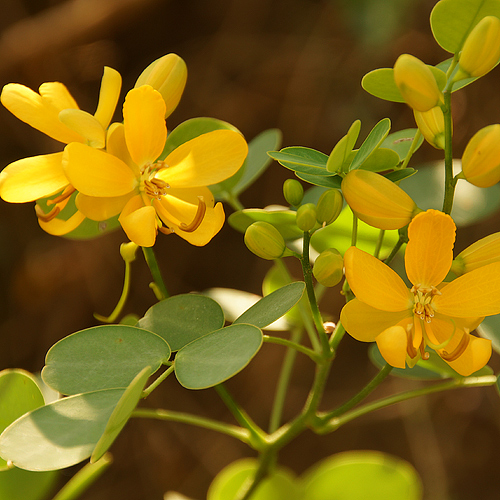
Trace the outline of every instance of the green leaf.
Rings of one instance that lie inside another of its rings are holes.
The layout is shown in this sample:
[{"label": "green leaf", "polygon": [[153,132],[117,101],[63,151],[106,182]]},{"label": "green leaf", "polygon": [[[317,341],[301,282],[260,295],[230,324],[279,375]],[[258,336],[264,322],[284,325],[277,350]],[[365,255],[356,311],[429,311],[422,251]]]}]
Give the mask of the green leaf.
[{"label": "green leaf", "polygon": [[262,331],[255,326],[246,324],[235,324],[208,334],[188,344],[179,351],[175,359],[175,374],[180,384],[189,389],[202,389],[214,386],[234,376],[246,366],[262,346]]},{"label": "green leaf", "polygon": [[327,176],[313,175],[301,173],[296,172],[295,175],[300,179],[311,184],[318,186],[329,188],[340,188],[342,180],[342,177],[338,175]]},{"label": "green leaf", "polygon": [[[244,483],[252,479],[258,467],[258,460],[249,458],[235,461],[222,470],[214,479],[209,488],[207,495],[207,500],[234,500]],[[252,500],[300,500],[304,498],[293,474],[286,468],[278,466],[263,480],[252,495]]]},{"label": "green leaf", "polygon": [[219,304],[209,297],[198,294],[180,294],[159,302],[151,307],[139,321],[137,326],[152,331],[167,341],[173,351],[177,351],[192,341],[224,326],[224,314]]},{"label": "green leaf", "polygon": [[390,130],[391,124],[390,120],[388,118],[384,118],[376,124],[360,147],[350,166],[350,171],[361,167],[362,165],[368,158],[380,145],[387,136]]},{"label": "green leaf", "polygon": [[46,384],[64,394],[76,394],[104,389],[127,387],[137,374],[147,366],[151,368],[153,374],[170,355],[169,345],[158,335],[144,329],[123,325],[103,325],[77,332],[56,343],[48,352],[46,356],[46,365],[42,371],[42,377]]},{"label": "green leaf", "polygon": [[0,472],[0,500],[46,500],[49,496],[50,492],[53,491],[59,475],[58,471],[36,472],[24,470],[14,467],[14,468]]},{"label": "green leaf", "polygon": [[390,170],[396,168],[399,163],[400,159],[398,154],[391,149],[381,147],[374,150],[360,166],[359,168],[375,172],[381,172],[386,170]]},{"label": "green leaf", "polygon": [[489,15],[498,17],[500,18],[500,0],[441,0],[434,7],[431,13],[430,18],[431,27],[434,37],[440,46],[445,50],[454,54],[460,51],[469,33],[482,18]]},{"label": "green leaf", "polygon": [[343,166],[353,149],[358,138],[361,127],[361,120],[356,120],[349,129],[347,134],[338,141],[329,156],[326,167],[329,172],[340,172]]},{"label": "green leaf", "polygon": [[253,223],[257,221],[264,221],[273,225],[281,234],[285,240],[292,240],[302,237],[303,233],[296,224],[296,212],[291,210],[276,210],[254,209],[244,209],[244,210],[232,213],[228,219],[228,223],[235,229],[243,233]]},{"label": "green leaf", "polygon": [[17,467],[34,471],[46,471],[60,469],[74,465],[90,457],[92,452],[104,431],[108,420],[125,390],[126,389],[109,389],[66,397],[55,402],[39,408],[21,417],[8,427],[0,437],[0,454],[4,459],[12,461]]},{"label": "green leaf", "polygon": [[[389,134],[381,144],[381,148],[386,148],[391,149],[396,152],[401,160],[404,160],[408,154],[415,136],[418,130],[417,128],[411,128],[402,130]],[[421,134],[414,151],[418,150],[423,143],[424,139]]]},{"label": "green leaf", "polygon": [[239,132],[237,128],[227,122],[213,118],[205,117],[197,117],[185,121],[178,125],[168,136],[162,153],[159,158],[160,160],[164,160],[171,152],[182,144],[203,134],[211,132],[215,130],[231,130]]},{"label": "green leaf", "polygon": [[[32,375],[24,370],[16,369],[8,369],[0,372],[0,433],[14,421],[26,413],[44,405],[44,399],[40,389]],[[0,458],[0,471],[8,469],[5,461]]]},{"label": "green leaf", "polygon": [[495,352],[500,353],[500,315],[495,315],[486,317],[477,329],[481,336],[492,341],[492,348]]},{"label": "green leaf", "polygon": [[416,471],[408,462],[384,453],[372,451],[349,451],[329,457],[316,464],[301,477],[304,489],[303,498],[309,500],[331,500],[333,491],[336,499],[357,499],[386,500],[390,499],[419,500],[423,499],[423,491],[421,481]]},{"label": "green leaf", "polygon": [[314,175],[322,175],[329,176],[332,174],[325,169],[328,161],[328,156],[323,153],[313,149],[304,147],[293,146],[285,148],[279,151],[272,151],[268,152],[269,156],[274,159],[287,168],[296,172]]},{"label": "green leaf", "polygon": [[290,310],[302,297],[305,287],[305,282],[295,282],[284,286],[264,297],[235,320],[233,324],[242,323],[250,324],[260,328],[264,328],[280,318]]},{"label": "green leaf", "polygon": [[396,170],[388,173],[384,175],[384,176],[393,182],[398,182],[402,180],[412,176],[418,172],[414,169],[412,168],[406,168],[404,169]]},{"label": "green leaf", "polygon": [[271,150],[275,150],[281,145],[282,137],[281,131],[277,129],[269,129],[256,136],[248,145],[249,148],[248,155],[243,165],[236,174],[219,184],[208,186],[217,199],[226,200],[232,197],[236,197],[250,186],[265,171],[272,161],[267,152]]},{"label": "green leaf", "polygon": [[151,373],[150,367],[145,367],[133,380],[124,392],[113,411],[108,421],[104,431],[93,451],[91,457],[91,463],[95,463],[104,455],[121,431],[129,419],[133,411],[141,398],[144,387]]},{"label": "green leaf", "polygon": [[[452,84],[452,93],[463,88],[478,79],[478,77],[471,77],[467,78],[461,79]],[[440,69],[446,74],[450,66],[453,61],[453,58],[450,58],[444,61],[443,61],[436,66]]]}]

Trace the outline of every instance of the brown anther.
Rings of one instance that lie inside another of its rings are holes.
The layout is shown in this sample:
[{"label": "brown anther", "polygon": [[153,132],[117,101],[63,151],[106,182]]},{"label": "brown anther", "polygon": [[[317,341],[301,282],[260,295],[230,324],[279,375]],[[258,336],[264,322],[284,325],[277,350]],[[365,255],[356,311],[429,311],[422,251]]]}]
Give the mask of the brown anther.
[{"label": "brown anther", "polygon": [[430,354],[429,353],[425,351],[425,346],[423,341],[422,341],[419,347],[420,352],[422,360],[427,360],[430,358]]},{"label": "brown anther", "polygon": [[204,201],[203,196],[198,196],[199,203],[198,206],[197,211],[195,215],[193,220],[189,224],[181,223],[180,228],[181,229],[186,232],[192,232],[196,230],[201,224],[204,218],[206,211],[206,205]]},{"label": "brown anther", "polygon": [[174,230],[169,228],[165,226],[160,226],[158,229],[161,233],[166,234],[171,234],[175,232]]},{"label": "brown anther", "polygon": [[46,202],[48,206],[57,204],[65,200],[71,196],[76,190],[72,185],[68,185],[63,191],[60,195],[55,198],[47,200],[47,202]]},{"label": "brown anther", "polygon": [[161,190],[166,190],[164,189],[170,188],[170,185],[166,182],[161,179],[157,178],[153,178],[150,182],[156,186]]},{"label": "brown anther", "polygon": [[443,350],[439,355],[446,361],[453,361],[457,359],[464,353],[468,346],[470,341],[470,336],[466,330],[463,335],[459,343],[455,349],[450,353]]},{"label": "brown anther", "polygon": [[406,333],[407,337],[407,352],[409,356],[409,357],[413,359],[417,354],[417,352],[413,345],[412,331],[411,329],[407,329]]},{"label": "brown anther", "polygon": [[40,220],[44,222],[48,222],[52,220],[60,213],[61,209],[57,206],[56,206],[46,214],[39,205],[35,205],[35,211],[38,218]]}]

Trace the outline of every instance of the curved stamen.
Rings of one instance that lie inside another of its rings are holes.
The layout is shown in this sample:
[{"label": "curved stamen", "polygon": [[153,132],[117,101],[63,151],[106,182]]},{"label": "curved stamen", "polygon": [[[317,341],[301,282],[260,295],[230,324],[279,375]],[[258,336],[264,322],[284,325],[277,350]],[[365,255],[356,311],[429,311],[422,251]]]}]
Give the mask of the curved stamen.
[{"label": "curved stamen", "polygon": [[417,354],[417,350],[414,348],[413,343],[413,338],[412,331],[413,327],[410,323],[406,329],[407,343],[407,353],[412,360]]},{"label": "curved stamen", "polygon": [[198,196],[199,203],[198,206],[197,211],[193,220],[189,224],[181,223],[180,225],[180,229],[186,232],[192,232],[196,230],[201,224],[204,218],[206,211],[206,205],[203,196]]},{"label": "curved stamen", "polygon": [[38,219],[39,219],[44,222],[49,222],[55,218],[60,212],[61,210],[58,206],[54,206],[47,214],[43,212],[42,208],[38,205],[35,205],[35,211]]},{"label": "curved stamen", "polygon": [[464,353],[468,346],[470,342],[470,336],[467,329],[465,329],[464,333],[459,343],[455,349],[450,353],[444,351],[439,355],[446,361],[453,361],[457,359]]},{"label": "curved stamen", "polygon": [[175,231],[172,229],[166,226],[159,226],[158,229],[161,233],[166,234],[173,234]]},{"label": "curved stamen", "polygon": [[52,199],[47,200],[47,202],[46,202],[48,206],[57,204],[63,201],[64,201],[72,195],[76,190],[72,185],[68,185],[63,191],[60,195]]}]

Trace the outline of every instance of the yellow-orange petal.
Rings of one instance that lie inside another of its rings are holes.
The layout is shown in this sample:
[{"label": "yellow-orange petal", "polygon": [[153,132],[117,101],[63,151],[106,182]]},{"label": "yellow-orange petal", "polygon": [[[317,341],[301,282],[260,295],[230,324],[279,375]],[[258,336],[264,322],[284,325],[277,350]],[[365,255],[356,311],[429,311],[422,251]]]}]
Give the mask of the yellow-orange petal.
[{"label": "yellow-orange petal", "polygon": [[450,269],[453,259],[453,248],[455,239],[456,227],[452,218],[448,215],[436,210],[428,210],[415,216],[408,228],[409,241],[405,253],[405,264],[407,276],[412,284],[426,286],[436,286],[443,281]]},{"label": "yellow-orange petal", "polygon": [[39,219],[38,220],[40,227],[49,234],[57,236],[61,236],[69,233],[75,229],[85,220],[85,216],[81,212],[77,211],[69,219],[65,220],[55,218],[47,222],[45,222]]},{"label": "yellow-orange petal", "polygon": [[123,123],[112,123],[107,131],[106,147],[106,151],[126,163],[138,178],[140,175],[140,170],[139,168],[132,159],[128,150],[125,139],[125,129]]},{"label": "yellow-orange petal", "polygon": [[[19,119],[52,138],[63,143],[75,142],[84,142],[85,140],[81,135],[75,132],[59,121],[58,115],[61,110],[66,108],[59,106],[77,107],[73,101],[67,99],[67,89],[61,84],[55,82],[51,84],[45,84],[40,87],[40,92],[45,91],[43,97],[29,88],[22,85],[13,83],[5,85],[0,98],[3,105],[13,114]],[[61,85],[65,90],[65,92],[61,91]]]},{"label": "yellow-orange petal", "polygon": [[374,308],[357,299],[353,299],[346,304],[342,309],[340,318],[343,326],[350,335],[357,340],[365,342],[372,342],[385,330],[397,324],[406,319],[411,320],[411,311],[391,312],[382,311]]},{"label": "yellow-orange petal", "polygon": [[480,317],[498,314],[500,313],[500,262],[495,262],[476,269],[456,279],[441,289],[441,295],[436,295],[433,299],[433,306],[436,311],[444,315],[460,318],[473,317]]},{"label": "yellow-orange petal", "polygon": [[106,220],[116,215],[120,214],[127,203],[133,195],[133,191],[125,195],[116,197],[93,197],[78,193],[75,201],[77,208],[88,218],[92,220],[99,221]]},{"label": "yellow-orange petal", "polygon": [[98,106],[94,115],[95,117],[101,124],[104,129],[108,127],[113,117],[120,94],[122,82],[122,78],[119,72],[109,67],[105,66],[101,83]]},{"label": "yellow-orange petal", "polygon": [[39,92],[45,101],[59,111],[69,108],[79,109],[79,106],[65,85],[59,82],[45,82],[39,88]]},{"label": "yellow-orange petal", "polygon": [[[450,361],[444,359],[456,372],[463,376],[468,376],[483,368],[489,361],[492,352],[491,341],[483,338],[479,338],[466,333],[464,334],[469,336],[469,342],[465,350],[456,360]],[[441,355],[443,350],[437,352]]]},{"label": "yellow-orange petal", "polygon": [[394,312],[407,310],[413,307],[413,297],[403,281],[396,272],[376,258],[365,252],[355,247],[350,247],[346,252],[344,257],[345,275],[352,290],[358,299],[367,304],[377,309],[384,311]]},{"label": "yellow-orange petal", "polygon": [[163,150],[167,135],[167,131],[165,121],[165,103],[160,93],[147,85],[145,85],[128,91],[123,108],[124,123],[126,143],[131,156],[134,162],[140,167],[153,162],[159,157]]},{"label": "yellow-orange petal", "polygon": [[138,184],[137,178],[129,167],[119,159],[112,155],[100,150],[78,143],[72,143],[65,147],[63,158],[63,168],[72,185],[79,191],[89,196],[106,197],[123,196],[134,190]]},{"label": "yellow-orange petal", "polygon": [[165,161],[169,168],[160,171],[157,176],[173,187],[182,188],[193,188],[215,184],[230,177],[236,173],[243,163],[248,153],[248,146],[242,135],[237,132],[229,130],[216,130],[199,136],[179,146],[166,157]]},{"label": "yellow-orange petal", "polygon": [[63,170],[62,163],[63,152],[32,157],[19,160],[8,165],[0,174],[0,197],[4,200],[11,203],[21,203],[33,201],[42,198],[50,196],[62,190],[69,182]]},{"label": "yellow-orange petal", "polygon": [[145,206],[140,195],[132,197],[120,214],[119,221],[128,238],[133,242],[140,246],[146,247],[150,247],[154,245],[156,239],[157,227],[156,210],[151,206]]},{"label": "yellow-orange petal", "polygon": [[405,368],[405,363],[407,355],[407,337],[405,329],[400,326],[391,326],[385,330],[376,338],[376,342],[381,354],[387,363],[396,368]]},{"label": "yellow-orange petal", "polygon": [[106,133],[100,122],[91,114],[79,109],[64,109],[59,114],[59,120],[69,128],[76,132],[86,139],[86,142],[89,146],[97,148],[104,148]]}]

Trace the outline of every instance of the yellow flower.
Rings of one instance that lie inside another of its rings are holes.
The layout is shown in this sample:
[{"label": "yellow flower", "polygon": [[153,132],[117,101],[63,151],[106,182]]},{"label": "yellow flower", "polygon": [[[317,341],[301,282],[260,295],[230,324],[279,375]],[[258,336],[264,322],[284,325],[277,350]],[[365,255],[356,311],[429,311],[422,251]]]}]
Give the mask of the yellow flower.
[{"label": "yellow flower", "polygon": [[[57,141],[67,144],[72,142],[85,143],[100,149],[105,146],[106,130],[111,120],[118,100],[121,87],[121,75],[116,71],[106,66],[102,80],[98,106],[94,116],[81,110],[65,86],[58,82],[50,82],[42,84],[39,89],[39,94],[20,84],[7,84],[3,89],[1,96],[1,103],[18,118]],[[0,198],[11,203],[20,203],[31,202],[44,198],[50,198],[46,204],[54,207],[45,214],[37,204],[35,208],[40,225],[48,233],[58,235],[66,234],[76,228],[84,219],[84,215],[78,211],[67,220],[56,217],[66,205],[75,189],[69,182],[63,170],[62,163],[63,151],[60,152],[21,159],[10,164],[0,174]]]},{"label": "yellow flower", "polygon": [[471,245],[464,250],[454,259],[451,270],[458,276],[491,263],[500,261],[500,232],[497,232],[481,239]]},{"label": "yellow flower", "polygon": [[437,106],[425,112],[420,112],[414,109],[414,115],[416,123],[420,131],[429,144],[438,149],[444,149],[445,145],[445,128],[444,115],[442,109],[438,106]]},{"label": "yellow flower", "polygon": [[420,210],[409,195],[393,182],[381,175],[367,170],[356,169],[349,172],[342,182],[341,188],[345,199],[356,216],[361,220],[374,227],[381,229],[398,229],[407,225],[410,221]]},{"label": "yellow flower", "polygon": [[227,130],[218,130],[201,135],[177,147],[162,161],[156,161],[163,150],[167,135],[164,116],[166,106],[161,94],[147,84],[129,91],[123,107],[124,123],[111,125],[108,132],[107,151],[103,151],[78,143],[71,143],[65,148],[63,163],[67,177],[79,192],[76,199],[77,208],[88,218],[99,221],[120,214],[119,221],[130,240],[143,247],[149,247],[155,244],[157,230],[168,234],[174,232],[194,245],[205,245],[223,227],[224,213],[221,203],[214,204],[214,198],[207,186],[221,181],[233,175],[241,166],[247,154],[248,148],[245,140],[239,133]]},{"label": "yellow flower", "polygon": [[466,147],[462,159],[462,174],[465,179],[472,184],[479,187],[490,187],[500,181],[500,124],[494,124],[481,129],[471,138]]},{"label": "yellow flower", "polygon": [[455,239],[455,225],[450,216],[435,210],[429,210],[416,216],[411,223],[408,230],[409,242],[406,249],[405,260],[406,273],[413,286],[409,289],[395,271],[374,257],[354,247],[349,248],[344,257],[345,273],[349,284],[356,297],[345,306],[341,313],[341,321],[350,335],[361,341],[369,342],[376,341],[381,353],[387,362],[395,367],[404,368],[406,363],[412,367],[420,358],[427,359],[426,347],[432,348],[459,374],[467,376],[482,368],[489,360],[491,353],[491,341],[470,335],[485,317],[500,313],[500,262],[491,263],[470,272],[449,283],[443,282],[450,269],[453,258],[452,252]]}]

